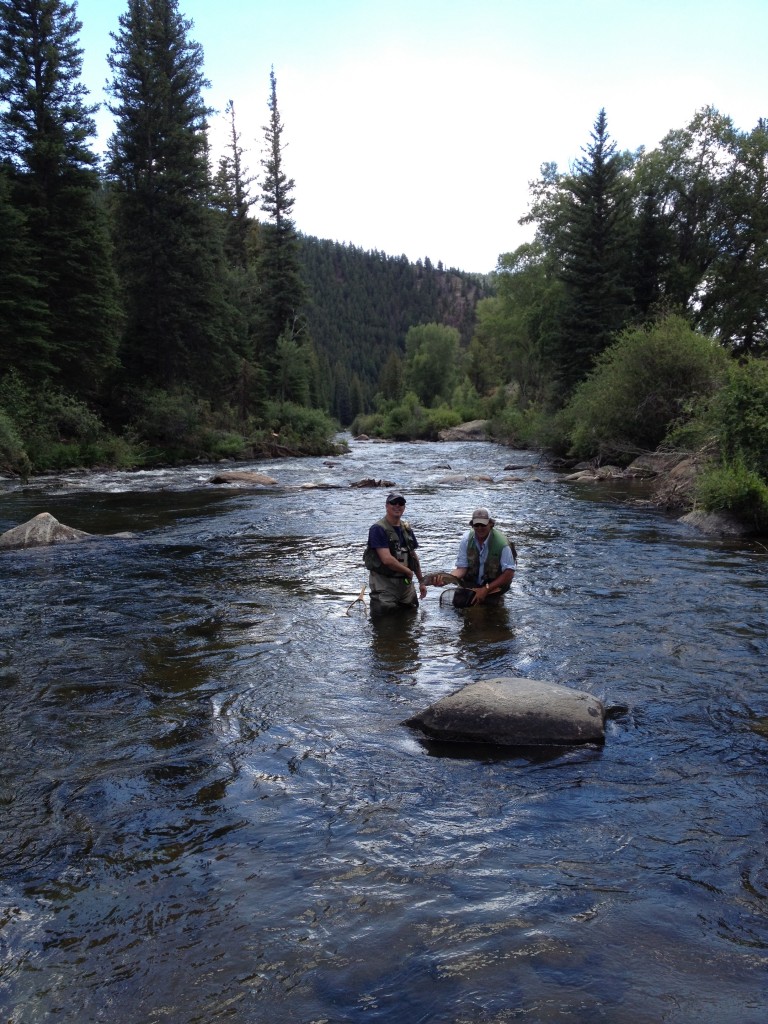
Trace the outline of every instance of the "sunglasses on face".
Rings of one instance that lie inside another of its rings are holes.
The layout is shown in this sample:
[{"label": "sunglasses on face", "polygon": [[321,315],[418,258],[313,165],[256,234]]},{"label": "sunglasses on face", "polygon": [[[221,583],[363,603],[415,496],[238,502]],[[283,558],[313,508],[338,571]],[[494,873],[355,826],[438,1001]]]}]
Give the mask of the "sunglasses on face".
[{"label": "sunglasses on face", "polygon": [[389,503],[391,505],[397,506],[404,507],[406,503],[405,500],[397,500]]},{"label": "sunglasses on face", "polygon": [[473,529],[476,530],[484,530],[488,528],[490,524],[481,524],[477,523],[479,524],[473,524]]}]

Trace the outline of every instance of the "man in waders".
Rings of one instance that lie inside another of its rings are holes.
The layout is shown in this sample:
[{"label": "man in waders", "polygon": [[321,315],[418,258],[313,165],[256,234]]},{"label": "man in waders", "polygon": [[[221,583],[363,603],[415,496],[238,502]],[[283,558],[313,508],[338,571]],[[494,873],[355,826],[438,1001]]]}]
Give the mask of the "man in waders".
[{"label": "man in waders", "polygon": [[416,550],[418,543],[412,530],[403,517],[406,501],[400,492],[391,492],[386,499],[385,516],[370,527],[367,547],[364,554],[364,563],[369,570],[369,588],[372,613],[394,610],[398,608],[417,608],[418,598],[412,581],[414,576],[419,581],[421,598],[426,595],[426,588],[422,581],[422,572]]},{"label": "man in waders", "polygon": [[[462,537],[456,559],[456,567],[451,571],[454,577],[465,579],[465,587],[455,590],[452,603],[457,607],[475,606],[481,604],[501,604],[503,596],[510,588],[516,565],[516,552],[514,546],[501,531],[495,529],[495,523],[487,508],[477,508],[473,513],[469,523],[471,530]],[[440,587],[444,582],[441,578],[434,582]]]}]

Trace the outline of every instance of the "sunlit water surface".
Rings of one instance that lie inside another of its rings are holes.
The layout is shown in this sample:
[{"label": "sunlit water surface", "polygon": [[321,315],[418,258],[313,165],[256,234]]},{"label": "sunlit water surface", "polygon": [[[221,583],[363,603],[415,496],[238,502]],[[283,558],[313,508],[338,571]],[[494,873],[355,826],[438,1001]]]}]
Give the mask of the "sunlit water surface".
[{"label": "sunlit water surface", "polygon": [[[133,532],[131,538],[0,554],[0,687],[3,699],[0,806],[0,1018],[13,1024],[48,1021],[194,1024],[552,1022],[763,1024],[768,1017],[768,814],[767,553],[759,544],[723,545],[627,500],[629,493],[568,484],[528,454],[489,444],[352,444],[342,457],[253,463],[279,481],[276,487],[241,489],[211,485],[212,467],[146,473],[70,475],[21,485],[0,481],[0,532],[44,511],[91,533]],[[432,589],[416,614],[373,623],[361,602],[346,612],[367,579],[360,560],[369,524],[383,514],[385,490],[350,486],[365,478],[392,480],[405,491],[425,570],[448,568],[473,507],[487,504],[519,547],[519,569],[504,609],[454,611]],[[610,709],[605,747],[533,752],[445,748],[421,742],[402,720],[469,681],[498,674],[548,680],[590,691]]]}]

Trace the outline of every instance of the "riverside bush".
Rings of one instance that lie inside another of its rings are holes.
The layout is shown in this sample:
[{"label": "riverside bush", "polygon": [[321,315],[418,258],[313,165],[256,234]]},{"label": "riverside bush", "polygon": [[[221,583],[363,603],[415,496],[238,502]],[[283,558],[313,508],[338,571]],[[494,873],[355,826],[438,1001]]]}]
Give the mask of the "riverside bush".
[{"label": "riverside bush", "polygon": [[85,403],[62,389],[50,384],[32,388],[14,370],[0,380],[0,461],[12,471],[24,476],[30,473],[96,465],[107,465],[130,469],[141,462],[141,451],[130,439],[116,437],[106,430],[97,414]]},{"label": "riverside bush", "polygon": [[331,439],[339,428],[337,423],[321,410],[307,407],[289,402],[272,402],[267,404],[266,419],[272,440],[286,447],[293,448],[305,455],[319,455],[332,453],[337,449]]},{"label": "riverside bush", "polygon": [[722,454],[726,460],[740,459],[764,480],[768,480],[768,360],[750,358],[742,363],[731,363],[726,381],[713,400],[710,413],[713,426],[718,436]]},{"label": "riverside bush", "polygon": [[132,429],[149,444],[164,449],[167,453],[186,452],[197,447],[201,434],[205,428],[212,426],[209,405],[186,389],[176,389],[169,391],[154,389],[132,397],[131,403],[136,410],[132,422]]},{"label": "riverside bush", "polygon": [[0,469],[26,478],[32,467],[22,440],[12,420],[4,411],[0,408]]},{"label": "riverside bush", "polygon": [[402,403],[390,409],[385,416],[383,422],[383,434],[387,437],[404,440],[435,440],[441,431],[457,425],[462,421],[460,414],[444,404],[433,408],[425,408],[414,394],[408,393]]},{"label": "riverside bush", "polygon": [[760,533],[768,530],[768,486],[758,473],[748,467],[743,458],[739,457],[733,461],[711,466],[702,473],[697,482],[697,503],[707,511],[730,513],[739,520],[751,526]]},{"label": "riverside bush", "polygon": [[514,403],[508,405],[499,411],[491,418],[490,429],[492,436],[503,440],[507,443],[519,448],[543,448],[559,455],[564,455],[567,447],[563,442],[564,431],[560,424],[560,417],[544,409],[535,402],[522,407]]},{"label": "riverside bush", "polygon": [[382,402],[379,410],[375,413],[357,416],[351,427],[353,434],[364,434],[375,437],[384,437],[399,440],[436,440],[441,431],[458,425],[463,421],[462,414],[444,403],[434,408],[426,408],[413,392],[409,392],[398,402],[387,400]]},{"label": "riverside bush", "polygon": [[671,314],[647,327],[628,329],[598,359],[594,370],[578,387],[564,411],[562,420],[570,445],[570,454],[581,458],[606,457],[628,458],[639,452],[656,450],[673,423],[683,417],[693,401],[714,392],[725,377],[728,357],[713,341],[695,332],[681,315]]}]

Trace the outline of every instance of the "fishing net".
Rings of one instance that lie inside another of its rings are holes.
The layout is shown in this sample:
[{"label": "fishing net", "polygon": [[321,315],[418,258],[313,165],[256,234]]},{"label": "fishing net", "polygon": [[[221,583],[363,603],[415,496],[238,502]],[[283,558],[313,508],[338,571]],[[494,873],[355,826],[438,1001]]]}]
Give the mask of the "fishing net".
[{"label": "fishing net", "polygon": [[353,600],[346,610],[346,615],[352,617],[365,617],[367,614],[367,608],[364,599],[364,595],[366,587],[364,586],[357,597]]},{"label": "fishing net", "polygon": [[[475,595],[472,589],[458,587],[452,590],[451,597],[451,602],[454,608],[464,608],[471,605]],[[444,595],[441,595],[441,604],[442,600]]]}]

